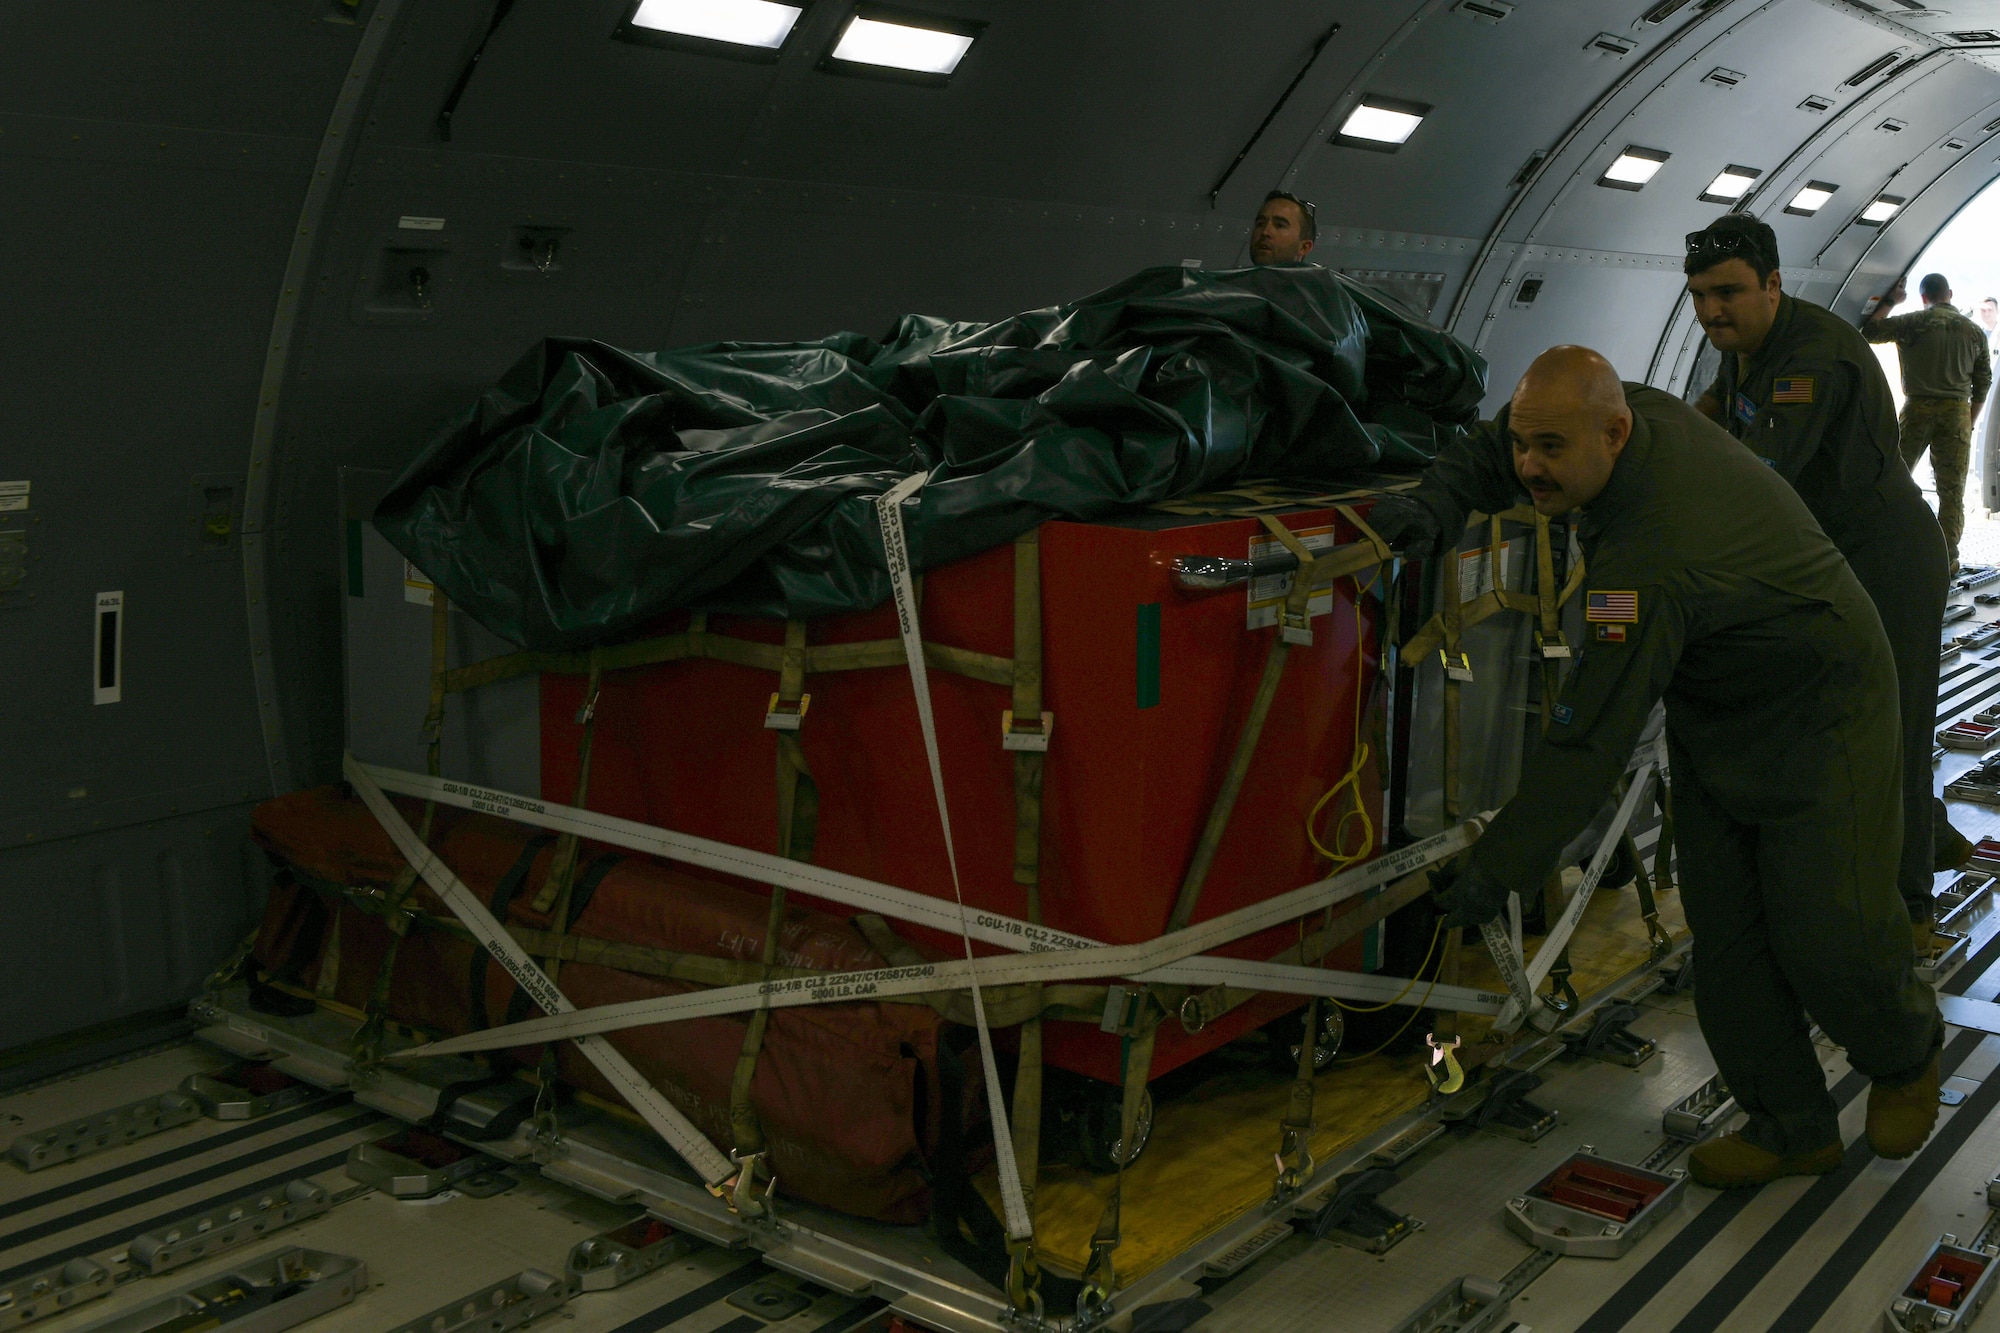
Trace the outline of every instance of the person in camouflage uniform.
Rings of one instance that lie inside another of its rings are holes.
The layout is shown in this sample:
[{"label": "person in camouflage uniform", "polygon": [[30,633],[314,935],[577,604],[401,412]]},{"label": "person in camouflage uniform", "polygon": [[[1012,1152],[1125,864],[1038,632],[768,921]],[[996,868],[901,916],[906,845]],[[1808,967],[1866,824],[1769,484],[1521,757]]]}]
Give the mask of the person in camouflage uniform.
[{"label": "person in camouflage uniform", "polygon": [[1944,275],[1933,273],[1922,278],[1919,289],[1924,310],[1893,317],[1887,312],[1905,298],[1901,285],[1879,300],[1862,331],[1870,343],[1894,342],[1898,348],[1905,402],[1900,419],[1900,452],[1905,465],[1912,469],[1929,450],[1938,495],[1938,518],[1947,544],[1947,573],[1957,572],[1959,544],[1963,529],[1963,492],[1971,453],[1972,427],[1987,399],[1993,377],[1985,331],[1951,304],[1952,292]]}]

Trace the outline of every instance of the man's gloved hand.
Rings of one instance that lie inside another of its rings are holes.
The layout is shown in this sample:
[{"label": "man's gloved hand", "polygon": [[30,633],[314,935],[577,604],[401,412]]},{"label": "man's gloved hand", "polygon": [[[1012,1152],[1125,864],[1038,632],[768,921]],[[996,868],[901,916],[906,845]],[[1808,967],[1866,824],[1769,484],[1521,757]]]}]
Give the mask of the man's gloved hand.
[{"label": "man's gloved hand", "polygon": [[1438,520],[1429,507],[1418,501],[1399,495],[1386,495],[1376,500],[1366,519],[1369,525],[1393,551],[1421,558],[1435,557],[1442,536]]},{"label": "man's gloved hand", "polygon": [[1468,861],[1462,859],[1429,872],[1433,897],[1445,914],[1443,923],[1446,928],[1476,928],[1496,919],[1505,907],[1508,889],[1482,873]]}]

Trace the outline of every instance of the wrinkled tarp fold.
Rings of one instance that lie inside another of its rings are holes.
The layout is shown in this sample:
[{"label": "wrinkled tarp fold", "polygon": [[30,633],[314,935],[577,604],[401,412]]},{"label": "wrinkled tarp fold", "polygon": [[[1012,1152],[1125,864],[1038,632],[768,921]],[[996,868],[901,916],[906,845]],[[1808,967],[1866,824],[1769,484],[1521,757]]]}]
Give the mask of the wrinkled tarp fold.
[{"label": "wrinkled tarp fold", "polygon": [[1427,462],[1439,432],[1471,420],[1484,391],[1485,365],[1473,351],[1354,281],[1327,269],[1301,266],[1212,272],[1156,267],[1081,300],[981,325],[905,315],[884,343],[851,332],[792,344],[723,343],[641,354],[582,338],[548,338],[436,436],[386,494],[374,517],[379,530],[456,604],[493,632],[530,648],[578,648],[631,636],[679,607],[778,617],[811,617],[869,608],[889,595],[872,500],[914,471],[930,480],[905,511],[912,561],[920,571],[1002,544],[1050,518],[1093,520],[1252,477],[1334,482],[1378,463]]}]

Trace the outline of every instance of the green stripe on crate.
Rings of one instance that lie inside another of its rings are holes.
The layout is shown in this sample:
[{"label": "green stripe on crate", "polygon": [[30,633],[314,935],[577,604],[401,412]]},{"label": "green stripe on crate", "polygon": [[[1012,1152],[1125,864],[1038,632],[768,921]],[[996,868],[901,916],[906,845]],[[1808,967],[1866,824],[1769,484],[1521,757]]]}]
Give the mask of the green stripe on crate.
[{"label": "green stripe on crate", "polygon": [[363,535],[362,520],[349,518],[346,522],[346,564],[348,597],[362,598],[365,594],[363,555]]},{"label": "green stripe on crate", "polygon": [[1161,605],[1156,603],[1138,605],[1137,611],[1136,660],[1136,707],[1143,709],[1157,706],[1160,701],[1160,657]]}]

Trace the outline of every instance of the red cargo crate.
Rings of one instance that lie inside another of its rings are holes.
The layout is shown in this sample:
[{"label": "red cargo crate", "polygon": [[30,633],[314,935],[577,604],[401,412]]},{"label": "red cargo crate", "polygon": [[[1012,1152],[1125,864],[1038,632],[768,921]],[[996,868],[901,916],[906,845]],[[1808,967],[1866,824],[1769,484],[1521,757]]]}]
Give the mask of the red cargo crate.
[{"label": "red cargo crate", "polygon": [[[1268,536],[1257,522],[1146,516],[1120,523],[1049,522],[1041,529],[1045,708],[1055,717],[1044,777],[1042,903],[1047,924],[1114,944],[1160,936],[1248,711],[1275,628],[1248,628],[1246,589],[1191,595],[1173,586],[1171,562],[1184,553],[1241,558]],[[766,851],[776,851],[775,738],[763,725],[775,675],[713,660],[687,660],[605,674],[599,702],[588,805],[603,812]],[[1308,842],[1306,816],[1352,762],[1357,691],[1373,689],[1378,600],[1343,578],[1331,591],[1331,611],[1312,617],[1313,644],[1293,648],[1254,762],[1194,915],[1202,920],[1311,883],[1329,868]],[[908,674],[902,667],[809,675],[810,708],[798,733],[819,791],[817,864],[948,899],[952,888]],[[1025,894],[1013,880],[1013,757],[1000,746],[1009,688],[932,668],[929,677],[967,907],[1025,917]],[[924,639],[1011,658],[1014,552],[1010,545],[931,572],[921,587]],[[541,685],[543,796],[569,802],[576,784],[582,678],[547,674]],[[1191,1035],[1173,1018],[1160,1028],[1152,1072],[1156,1076],[1300,1005],[1300,998],[1268,994]],[[1120,1039],[1081,1023],[1052,1023],[1045,1033],[1049,1063],[1112,1082],[1120,1077]],[[811,644],[895,639],[893,608],[812,622]],[[781,623],[712,616],[709,631],[780,644]],[[1329,530],[1340,545],[1358,536],[1328,508],[1285,515],[1293,531]],[[1297,939],[1284,927],[1236,942],[1230,955],[1269,959]],[[901,922],[898,931],[949,954],[962,948],[956,937]],[[1380,842],[1381,792],[1371,771],[1360,785]],[[1359,967],[1358,941],[1327,961],[1333,967]]]}]

